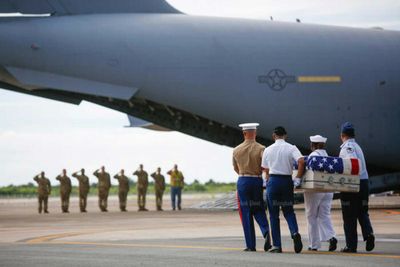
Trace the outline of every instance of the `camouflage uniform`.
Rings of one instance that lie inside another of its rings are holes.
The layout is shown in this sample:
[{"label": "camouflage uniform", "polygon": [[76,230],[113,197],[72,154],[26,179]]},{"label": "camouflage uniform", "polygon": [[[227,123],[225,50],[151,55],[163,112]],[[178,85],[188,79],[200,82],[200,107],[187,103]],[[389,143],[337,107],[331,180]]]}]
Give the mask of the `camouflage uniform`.
[{"label": "camouflage uniform", "polygon": [[82,212],[86,212],[87,201],[87,197],[89,192],[90,186],[89,182],[89,178],[85,175],[81,174],[82,175],[78,175],[77,173],[72,174],[72,176],[76,178],[79,182],[79,199],[80,211]]},{"label": "camouflage uniform", "polygon": [[161,211],[162,209],[162,202],[163,194],[165,190],[165,179],[163,175],[156,172],[155,172],[151,174],[151,177],[154,179],[155,183],[155,188],[156,202],[157,210]]},{"label": "camouflage uniform", "polygon": [[71,190],[72,190],[71,181],[69,177],[65,175],[58,175],[56,178],[56,180],[60,181],[60,190],[61,204],[62,212],[64,213],[68,213],[69,205],[69,201]]},{"label": "camouflage uniform", "polygon": [[148,175],[146,171],[142,170],[139,170],[132,173],[138,177],[137,185],[138,197],[138,202],[139,210],[146,210],[145,206],[146,200],[146,196],[148,185]]},{"label": "camouflage uniform", "polygon": [[106,212],[107,210],[107,202],[108,198],[109,190],[111,186],[110,176],[109,173],[105,172],[99,172],[99,170],[97,170],[92,174],[97,177],[99,181],[98,185],[99,207],[102,212]]},{"label": "camouflage uniform", "polygon": [[113,177],[119,181],[119,198],[120,210],[123,211],[127,211],[126,209],[127,201],[127,197],[129,190],[129,178],[126,176],[122,174],[117,174]]},{"label": "camouflage uniform", "polygon": [[42,205],[43,207],[44,213],[48,213],[48,197],[51,193],[51,184],[49,179],[45,177],[40,177],[42,176],[38,175],[33,178],[37,183],[38,185],[37,193],[38,191],[38,204],[39,204],[38,208],[38,212],[41,213],[42,211]]}]

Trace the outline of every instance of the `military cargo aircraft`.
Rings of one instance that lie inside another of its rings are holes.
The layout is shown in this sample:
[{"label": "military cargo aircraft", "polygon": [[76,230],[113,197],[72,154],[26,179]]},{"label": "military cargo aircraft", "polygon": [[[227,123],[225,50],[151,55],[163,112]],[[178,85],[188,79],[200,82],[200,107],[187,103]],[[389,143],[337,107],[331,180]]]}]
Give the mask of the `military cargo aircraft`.
[{"label": "military cargo aircraft", "polygon": [[[9,13],[9,16],[0,18],[0,88],[75,104],[87,101],[129,114],[132,126],[141,126],[158,130],[175,130],[222,145],[236,146],[242,138],[238,123],[255,121],[261,124],[259,131],[260,142],[270,145],[272,128],[282,124],[288,129],[290,140],[307,153],[309,135],[319,133],[329,137],[328,152],[334,156],[338,153],[340,142],[338,136],[341,123],[351,120],[357,128],[357,138],[364,148],[370,172],[375,175],[400,172],[400,142],[396,140],[400,133],[400,32],[378,29],[365,29],[258,20],[192,16],[184,14],[163,0],[0,0],[0,13]],[[400,175],[390,176],[400,185]],[[15,12],[29,16],[12,16]]]}]

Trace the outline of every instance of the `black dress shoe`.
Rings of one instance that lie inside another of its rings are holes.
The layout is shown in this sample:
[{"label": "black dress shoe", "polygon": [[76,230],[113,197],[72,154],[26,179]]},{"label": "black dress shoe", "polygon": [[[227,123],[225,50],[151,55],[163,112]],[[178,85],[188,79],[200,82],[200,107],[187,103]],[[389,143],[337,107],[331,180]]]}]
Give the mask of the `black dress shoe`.
[{"label": "black dress shoe", "polygon": [[247,252],[255,252],[256,250],[257,249],[253,249],[247,248],[242,251]]},{"label": "black dress shoe", "polygon": [[301,239],[301,235],[298,233],[297,233],[292,236],[292,237],[294,244],[294,249],[295,253],[300,253],[302,251],[303,247],[303,245]]},{"label": "black dress shoe", "polygon": [[265,238],[264,248],[264,252],[265,250],[266,252],[270,250],[272,246],[271,247],[271,242],[269,233],[268,232]]},{"label": "black dress shoe", "polygon": [[271,253],[282,253],[282,248],[278,247],[274,247],[270,250],[268,251]]},{"label": "black dress shoe", "polygon": [[346,248],[341,249],[341,252],[344,253],[357,253],[357,250],[352,248],[344,247]]},{"label": "black dress shoe", "polygon": [[309,251],[318,251],[318,249],[314,249],[309,247],[308,250]]},{"label": "black dress shoe", "polygon": [[329,241],[329,251],[335,251],[337,248],[337,242],[338,242],[336,238],[334,237],[332,237]]},{"label": "black dress shoe", "polygon": [[370,234],[370,236],[369,234],[366,240],[366,251],[372,251],[374,249],[375,245],[375,238],[374,234]]}]

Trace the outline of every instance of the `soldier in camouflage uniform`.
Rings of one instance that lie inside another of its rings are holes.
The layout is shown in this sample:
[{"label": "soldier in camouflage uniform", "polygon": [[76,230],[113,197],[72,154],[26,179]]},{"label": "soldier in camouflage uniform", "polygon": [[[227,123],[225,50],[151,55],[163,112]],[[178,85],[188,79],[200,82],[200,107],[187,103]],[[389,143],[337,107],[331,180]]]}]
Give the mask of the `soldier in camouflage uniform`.
[{"label": "soldier in camouflage uniform", "polygon": [[138,200],[139,211],[148,211],[145,207],[146,200],[146,196],[148,184],[148,176],[147,172],[143,170],[143,166],[144,165],[140,164],[139,169],[132,174],[135,175],[138,177],[137,185],[138,199]]},{"label": "soldier in camouflage uniform", "polygon": [[98,185],[99,206],[100,210],[103,212],[107,212],[107,202],[108,198],[109,190],[111,186],[111,182],[109,173],[105,172],[105,168],[103,165],[100,170],[96,170],[93,174],[99,180]]},{"label": "soldier in camouflage uniform", "polygon": [[36,175],[33,179],[37,182],[38,186],[38,191],[37,189],[38,195],[38,201],[39,205],[38,209],[39,215],[42,211],[42,205],[43,207],[44,213],[49,213],[48,210],[48,197],[51,193],[51,184],[49,179],[45,177],[45,172],[42,171],[39,175]]},{"label": "soldier in camouflage uniform", "polygon": [[119,184],[119,199],[120,209],[122,212],[126,212],[127,198],[127,197],[129,190],[129,179],[128,177],[124,175],[124,170],[122,169],[119,173],[114,176],[114,178],[118,180]]},{"label": "soldier in camouflage uniform", "polygon": [[83,212],[87,212],[86,208],[87,204],[87,198],[89,191],[90,188],[89,179],[85,174],[85,169],[81,169],[81,173],[79,176],[78,172],[73,173],[72,176],[76,178],[79,182],[79,199],[80,211]]},{"label": "soldier in camouflage uniform", "polygon": [[161,173],[161,168],[157,168],[157,171],[151,174],[151,177],[154,179],[155,183],[155,187],[156,203],[157,209],[158,211],[162,211],[162,202],[163,194],[165,190],[165,179],[163,175]]},{"label": "soldier in camouflage uniform", "polygon": [[72,189],[71,182],[70,178],[66,175],[66,171],[64,168],[62,171],[62,174],[57,176],[56,179],[56,180],[60,181],[60,190],[61,204],[62,212],[65,213],[69,213],[69,202],[70,194]]}]

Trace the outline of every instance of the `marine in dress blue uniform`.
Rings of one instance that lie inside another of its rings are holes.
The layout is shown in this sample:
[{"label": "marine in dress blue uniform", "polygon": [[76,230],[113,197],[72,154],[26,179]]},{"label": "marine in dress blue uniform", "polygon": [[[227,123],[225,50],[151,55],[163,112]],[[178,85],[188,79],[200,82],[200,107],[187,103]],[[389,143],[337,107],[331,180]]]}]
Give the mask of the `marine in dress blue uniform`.
[{"label": "marine in dress blue uniform", "polygon": [[360,170],[360,189],[358,193],[343,192],[340,194],[344,227],[346,242],[346,247],[342,249],[342,252],[354,253],[357,252],[358,239],[357,228],[357,219],[360,224],[364,241],[366,241],[366,251],[373,251],[375,244],[375,239],[368,212],[369,186],[368,173],[367,171],[365,158],[362,150],[355,140],[355,127],[349,122],[345,122],[341,128],[341,139],[343,143],[341,146],[340,155],[341,158],[355,158],[359,159],[361,163]]},{"label": "marine in dress blue uniform", "polygon": [[[272,138],[276,142],[265,149],[263,153],[262,162],[262,167],[265,172],[267,181],[267,200],[270,219],[273,243],[273,247],[270,252],[277,253],[282,253],[279,213],[281,208],[288,224],[291,235],[294,242],[294,249],[296,253],[301,253],[303,246],[299,232],[295,213],[293,208],[294,200],[294,186],[300,185],[300,179],[304,172],[304,158],[296,146],[290,144],[285,141],[287,135],[286,130],[282,127],[275,127]],[[293,165],[294,161],[298,163],[299,169],[297,177],[292,180]]]},{"label": "marine in dress blue uniform", "polygon": [[265,147],[262,145],[256,142],[256,130],[259,123],[248,123],[239,125],[243,130],[244,138],[244,142],[235,148],[233,152],[233,163],[234,169],[238,174],[239,176],[237,184],[238,206],[246,242],[246,249],[243,251],[256,251],[256,239],[254,225],[254,218],[258,224],[265,239],[264,250],[268,251],[271,247],[268,222],[265,211],[263,196],[263,184],[261,164],[261,157]]}]

